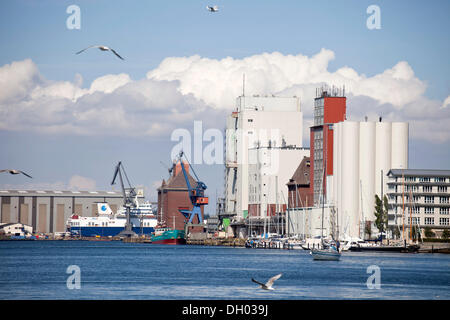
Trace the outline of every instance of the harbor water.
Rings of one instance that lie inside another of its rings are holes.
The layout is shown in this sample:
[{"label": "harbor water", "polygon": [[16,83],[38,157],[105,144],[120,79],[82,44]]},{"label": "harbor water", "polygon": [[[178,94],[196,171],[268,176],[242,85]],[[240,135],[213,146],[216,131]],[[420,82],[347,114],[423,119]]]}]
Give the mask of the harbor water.
[{"label": "harbor water", "polygon": [[[0,241],[0,299],[148,299],[152,300],[171,299],[274,299],[278,300],[309,299],[450,299],[450,255],[439,254],[371,253],[363,252],[344,252],[340,261],[314,261],[307,250],[253,249],[211,246],[180,245],[176,246],[141,243],[125,243],[118,241]],[[261,290],[250,278],[263,282],[280,272],[284,275],[274,283],[274,291]],[[379,268],[379,288],[373,288],[375,268]],[[79,287],[73,287],[74,269],[78,270]]]}]

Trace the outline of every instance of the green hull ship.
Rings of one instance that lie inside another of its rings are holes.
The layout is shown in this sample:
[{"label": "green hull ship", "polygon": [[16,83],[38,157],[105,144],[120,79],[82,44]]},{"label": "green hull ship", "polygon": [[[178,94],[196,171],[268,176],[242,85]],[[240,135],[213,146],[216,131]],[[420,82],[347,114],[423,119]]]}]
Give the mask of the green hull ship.
[{"label": "green hull ship", "polygon": [[174,244],[172,245],[181,244],[186,244],[185,233],[183,230],[178,230],[170,228],[156,228],[154,233],[153,233],[151,237],[152,243],[157,244]]}]

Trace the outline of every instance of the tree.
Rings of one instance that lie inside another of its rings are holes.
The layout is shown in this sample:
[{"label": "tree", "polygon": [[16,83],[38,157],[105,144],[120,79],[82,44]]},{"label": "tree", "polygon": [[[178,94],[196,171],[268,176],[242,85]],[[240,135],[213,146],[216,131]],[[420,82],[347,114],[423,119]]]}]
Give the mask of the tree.
[{"label": "tree", "polygon": [[401,234],[400,235],[400,231],[398,227],[394,227],[393,231],[393,235],[395,239],[396,239],[400,238]]},{"label": "tree", "polygon": [[424,232],[425,237],[428,238],[432,238],[436,235],[435,234],[431,229],[430,227],[425,227]]},{"label": "tree", "polygon": [[413,224],[411,232],[412,236],[412,239],[415,243],[418,239],[418,236],[420,236],[420,234],[418,230],[418,228],[415,224],[414,226]]},{"label": "tree", "polygon": [[446,239],[448,239],[450,236],[450,231],[447,229],[445,229],[442,234],[441,237],[441,238]]},{"label": "tree", "polygon": [[380,232],[381,233],[385,232],[387,230],[388,222],[388,200],[386,196],[384,196],[383,201],[382,201],[378,195],[375,195],[375,210],[374,214],[376,218],[375,223],[375,224],[377,228]]}]

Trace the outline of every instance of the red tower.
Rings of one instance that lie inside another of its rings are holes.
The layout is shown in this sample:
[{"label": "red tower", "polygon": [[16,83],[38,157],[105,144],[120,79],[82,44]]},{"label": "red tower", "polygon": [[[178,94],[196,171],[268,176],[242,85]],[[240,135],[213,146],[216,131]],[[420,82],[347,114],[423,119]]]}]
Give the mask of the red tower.
[{"label": "red tower", "polygon": [[333,124],[346,120],[346,105],[345,88],[342,89],[333,87],[328,89],[323,87],[316,90],[316,96],[314,106],[314,125],[310,129],[310,192],[313,196],[314,204],[318,205],[321,200],[321,195],[326,194],[326,176],[333,175]]}]

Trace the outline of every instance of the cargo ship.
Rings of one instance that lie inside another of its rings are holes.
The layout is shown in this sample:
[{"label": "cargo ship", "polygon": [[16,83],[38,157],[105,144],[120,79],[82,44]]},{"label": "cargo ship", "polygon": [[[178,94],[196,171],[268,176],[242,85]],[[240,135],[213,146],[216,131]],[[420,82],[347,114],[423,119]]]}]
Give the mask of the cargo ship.
[{"label": "cargo ship", "polygon": [[156,227],[154,232],[151,236],[151,237],[152,244],[170,244],[174,245],[181,244],[186,244],[185,234],[185,230],[180,230],[174,229],[167,227]]},{"label": "cargo ship", "polygon": [[[125,228],[126,218],[126,212],[123,208],[119,209],[117,213],[114,214],[107,203],[97,203],[99,212],[98,216],[92,217],[85,217],[74,214],[67,220],[67,230],[72,236],[93,237],[102,237],[117,236]],[[130,210],[130,221],[132,225],[132,230],[139,235],[151,235],[155,230],[157,223],[157,218],[153,213],[153,209],[151,203],[147,203],[143,204],[139,204]]]}]

